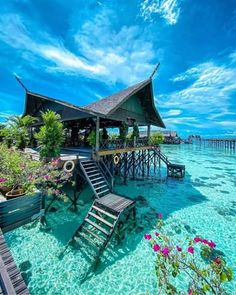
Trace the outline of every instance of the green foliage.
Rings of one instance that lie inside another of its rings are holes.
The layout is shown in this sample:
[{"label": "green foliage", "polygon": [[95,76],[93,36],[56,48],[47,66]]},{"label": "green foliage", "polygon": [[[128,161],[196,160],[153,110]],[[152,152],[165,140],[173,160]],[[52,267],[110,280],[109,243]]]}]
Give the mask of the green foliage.
[{"label": "green foliage", "polygon": [[124,141],[125,141],[126,137],[127,139],[128,131],[128,126],[124,121],[121,126],[119,128],[119,138]]},{"label": "green foliage", "polygon": [[38,140],[40,149],[40,157],[41,159],[57,157],[61,155],[60,154],[61,147],[65,140],[65,136],[64,132],[63,125],[60,121],[61,118],[60,115],[50,110],[48,110],[44,113],[42,113],[42,117],[44,125],[40,128],[40,130],[36,135],[35,133],[35,138]]},{"label": "green foliage", "polygon": [[118,139],[118,135],[113,133],[111,134],[109,135],[111,136],[109,136],[111,140],[114,140]]},{"label": "green foliage", "polygon": [[[156,253],[155,266],[155,270],[157,281],[159,288],[159,294],[187,294],[196,295],[213,294],[222,295],[227,293],[223,286],[223,284],[232,280],[232,270],[227,264],[222,255],[219,255],[220,251],[215,250],[216,245],[213,241],[202,238],[198,236],[193,239],[189,238],[188,236],[182,240],[175,241],[170,233],[169,229],[165,230],[165,224],[160,213],[156,228],[161,232],[157,232],[153,235],[145,234],[145,239],[148,240],[152,249]],[[182,289],[179,285],[178,279],[181,280],[184,276],[187,282],[186,283],[187,292]],[[186,229],[183,224],[178,225],[182,232]]]},{"label": "green foliage", "polygon": [[46,164],[39,161],[35,161],[31,160],[28,156],[13,148],[9,149],[5,144],[0,144],[0,188],[8,186],[9,190],[22,189],[25,193],[29,195],[34,193],[36,189],[40,189],[47,195],[55,195],[59,196],[64,197],[62,190],[63,185],[69,182],[73,184],[71,180],[72,175],[71,173],[67,173],[63,170],[58,168],[59,164],[59,159],[55,159],[50,162]]},{"label": "green foliage", "polygon": [[162,143],[163,143],[164,139],[164,138],[163,134],[162,134],[158,132],[157,133],[153,133],[150,137],[150,144],[154,145],[158,145]]},{"label": "green foliage", "polygon": [[16,189],[20,188],[26,191],[31,186],[31,182],[29,180],[29,176],[33,171],[39,167],[39,163],[31,160],[28,157],[17,150],[12,148],[8,149],[6,145],[2,144],[0,146],[0,179],[4,180],[1,184],[12,189]]},{"label": "green foliage", "polygon": [[27,116],[11,116],[8,120],[7,125],[6,123],[5,127],[0,130],[0,136],[3,137],[4,141],[8,146],[9,147],[13,145],[22,150],[25,148],[30,141],[29,130],[29,126],[33,124],[37,119],[29,115],[25,115]]},{"label": "green foliage", "polygon": [[139,136],[139,128],[137,124],[134,124],[133,129],[132,137],[134,138],[134,137],[138,138]]},{"label": "green foliage", "polygon": [[95,130],[91,130],[87,138],[87,142],[88,142],[90,146],[95,147],[96,145],[96,134]]}]

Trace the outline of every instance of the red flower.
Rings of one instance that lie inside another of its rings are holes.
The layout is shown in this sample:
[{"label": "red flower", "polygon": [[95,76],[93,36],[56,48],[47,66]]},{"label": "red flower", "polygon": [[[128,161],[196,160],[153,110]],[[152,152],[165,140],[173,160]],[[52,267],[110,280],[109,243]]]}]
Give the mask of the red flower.
[{"label": "red flower", "polygon": [[149,234],[145,234],[144,237],[146,240],[149,240],[153,237]]},{"label": "red flower", "polygon": [[157,238],[160,234],[156,232],[155,231],[155,236],[157,236]]},{"label": "red flower", "polygon": [[203,238],[202,243],[207,244],[208,244],[208,240],[204,239]]},{"label": "red flower", "polygon": [[219,257],[217,257],[214,259],[213,260],[216,264],[220,265],[222,261],[221,260]]},{"label": "red flower", "polygon": [[153,247],[154,252],[158,252],[159,251],[161,247],[157,244],[156,243]]},{"label": "red flower", "polygon": [[168,247],[166,247],[162,249],[161,252],[163,255],[164,256],[168,256],[168,255],[170,251]]},{"label": "red flower", "polygon": [[189,253],[194,254],[194,248],[191,246],[189,246],[187,250]]},{"label": "red flower", "polygon": [[212,241],[208,241],[208,243],[207,243],[210,248],[215,248],[216,246],[216,244]]},{"label": "red flower", "polygon": [[182,248],[181,247],[177,245],[176,247],[177,251],[181,252],[182,250]]},{"label": "red flower", "polygon": [[0,178],[0,183],[3,183],[7,181],[8,180],[4,178]]},{"label": "red flower", "polygon": [[195,237],[194,240],[196,243],[201,242],[202,242],[202,239],[199,237]]},{"label": "red flower", "polygon": [[193,295],[193,293],[192,289],[188,289],[188,295]]}]

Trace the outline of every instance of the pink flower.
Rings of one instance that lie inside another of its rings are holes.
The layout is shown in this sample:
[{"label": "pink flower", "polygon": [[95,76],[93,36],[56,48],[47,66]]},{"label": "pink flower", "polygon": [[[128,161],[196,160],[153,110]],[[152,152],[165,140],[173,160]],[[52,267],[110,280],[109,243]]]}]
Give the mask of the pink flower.
[{"label": "pink flower", "polygon": [[208,240],[204,239],[203,238],[202,243],[207,244],[208,244]]},{"label": "pink flower", "polygon": [[162,213],[157,213],[157,217],[158,219],[162,219],[163,217]]},{"label": "pink flower", "polygon": [[181,252],[182,250],[182,248],[181,247],[177,245],[176,247],[177,251]]},{"label": "pink flower", "polygon": [[188,295],[193,295],[193,293],[192,289],[188,289]]},{"label": "pink flower", "polygon": [[202,242],[202,239],[199,237],[195,237],[194,240],[196,243],[201,242]]},{"label": "pink flower", "polygon": [[153,237],[149,234],[145,234],[144,237],[146,240],[149,240]]},{"label": "pink flower", "polygon": [[7,181],[8,180],[4,178],[0,178],[0,183],[3,183]]},{"label": "pink flower", "polygon": [[153,247],[154,252],[158,252],[160,250],[160,246],[157,244],[156,243]]},{"label": "pink flower", "polygon": [[155,236],[157,236],[157,238],[160,234],[156,232],[155,231]]},{"label": "pink flower", "polygon": [[220,265],[222,261],[221,260],[219,257],[215,257],[217,258],[213,259],[214,262],[219,265],[219,263]]},{"label": "pink flower", "polygon": [[168,247],[164,247],[161,251],[161,252],[163,255],[164,256],[168,256],[168,255],[170,251]]},{"label": "pink flower", "polygon": [[207,243],[210,248],[215,248],[216,246],[216,244],[212,241],[208,241],[208,243]]},{"label": "pink flower", "polygon": [[189,246],[187,250],[189,253],[194,254],[194,248],[191,246]]},{"label": "pink flower", "polygon": [[58,159],[54,159],[51,161],[51,165],[55,167],[56,166],[59,164],[60,158],[56,158]]},{"label": "pink flower", "polygon": [[50,175],[45,175],[44,178],[47,182],[50,178]]}]

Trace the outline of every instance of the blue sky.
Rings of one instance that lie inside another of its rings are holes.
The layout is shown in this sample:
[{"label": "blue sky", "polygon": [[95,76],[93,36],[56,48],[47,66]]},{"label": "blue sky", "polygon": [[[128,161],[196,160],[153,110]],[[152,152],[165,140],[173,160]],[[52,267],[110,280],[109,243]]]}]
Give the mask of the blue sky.
[{"label": "blue sky", "polygon": [[232,0],[121,0],[85,0],[55,1],[41,0],[10,0],[1,2],[0,13],[0,104],[0,121],[12,114],[19,114],[23,111],[24,101],[24,93],[13,77],[13,72],[20,76],[29,90],[68,101],[81,106],[120,90],[149,77],[155,65],[160,61],[161,65],[155,77],[154,84],[155,101],[168,129],[177,130],[183,137],[189,134],[200,134],[206,136],[236,136],[236,2]]}]

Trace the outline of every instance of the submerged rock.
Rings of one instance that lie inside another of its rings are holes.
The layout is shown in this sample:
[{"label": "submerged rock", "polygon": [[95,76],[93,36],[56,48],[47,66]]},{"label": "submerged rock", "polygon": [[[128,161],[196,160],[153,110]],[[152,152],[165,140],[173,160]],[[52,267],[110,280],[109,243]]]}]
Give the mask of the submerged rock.
[{"label": "submerged rock", "polygon": [[49,212],[53,212],[52,213],[57,211],[57,208],[53,207],[52,206],[49,210]]},{"label": "submerged rock", "polygon": [[141,205],[147,206],[148,204],[148,203],[144,196],[139,195],[138,197],[137,195],[136,201]]},{"label": "submerged rock", "polygon": [[32,267],[32,263],[31,265],[30,261],[27,260],[27,261],[22,262],[19,266],[20,270],[23,272],[28,270]]}]

